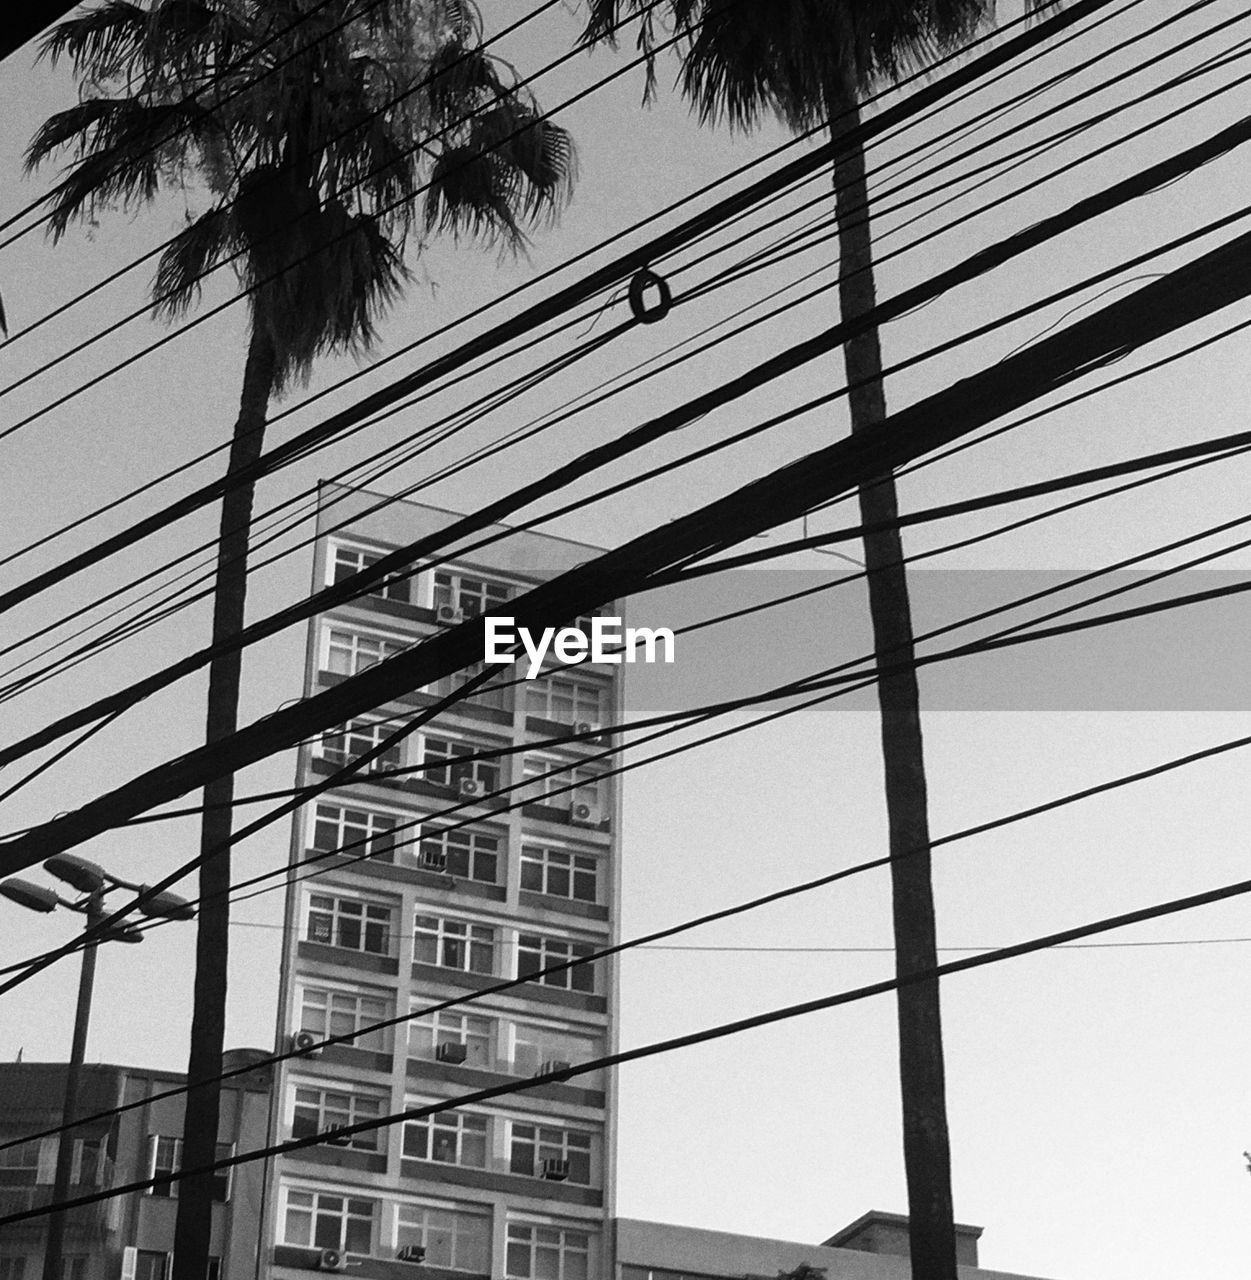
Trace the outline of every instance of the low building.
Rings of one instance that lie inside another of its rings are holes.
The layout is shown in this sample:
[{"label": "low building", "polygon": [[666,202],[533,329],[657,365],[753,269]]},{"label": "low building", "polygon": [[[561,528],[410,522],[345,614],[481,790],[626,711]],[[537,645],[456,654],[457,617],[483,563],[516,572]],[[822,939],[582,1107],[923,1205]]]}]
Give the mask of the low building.
[{"label": "low building", "polygon": [[[81,1072],[77,1113],[88,1120],[75,1131],[70,1197],[174,1172],[179,1168],[184,1097],[157,1098],[186,1081],[182,1074],[114,1065],[85,1065]],[[64,1221],[62,1280],[169,1280],[177,1200],[176,1182],[140,1195],[128,1195],[69,1210]],[[222,1171],[214,1213],[210,1280],[258,1280],[257,1259],[265,1171],[258,1163]],[[65,1084],[65,1063],[0,1063],[0,1144],[56,1126],[60,1122]],[[50,1135],[0,1149],[0,1217],[51,1203],[58,1139]],[[225,1082],[222,1092],[219,1151],[224,1154],[264,1145],[271,1092],[271,1069],[263,1066]],[[0,1227],[0,1280],[42,1280],[46,1217]],[[223,1066],[229,1071],[266,1057],[260,1050],[228,1050]],[[92,1117],[129,1103],[141,1103],[123,1114],[92,1121]]]},{"label": "low building", "polygon": [[[910,1280],[907,1218],[903,1215],[872,1211],[819,1244],[774,1240],[703,1229],[619,1218],[615,1222],[617,1268],[615,1280],[775,1280],[783,1274],[817,1275],[816,1280]],[[957,1223],[957,1256],[961,1280],[1037,1280],[1029,1277],[978,1267],[977,1245],[982,1228]]]}]

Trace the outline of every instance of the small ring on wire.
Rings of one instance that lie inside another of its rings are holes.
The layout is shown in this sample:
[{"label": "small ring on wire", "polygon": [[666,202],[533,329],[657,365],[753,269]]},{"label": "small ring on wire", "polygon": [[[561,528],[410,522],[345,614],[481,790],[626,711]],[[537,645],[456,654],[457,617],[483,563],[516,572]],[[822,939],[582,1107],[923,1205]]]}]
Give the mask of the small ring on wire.
[{"label": "small ring on wire", "polygon": [[[641,323],[648,324],[656,323],[666,317],[672,306],[672,296],[670,288],[665,279],[648,268],[641,268],[633,277],[629,285],[628,300],[634,318]],[[651,308],[645,303],[644,295],[647,289],[653,286],[658,290],[659,300]]]}]

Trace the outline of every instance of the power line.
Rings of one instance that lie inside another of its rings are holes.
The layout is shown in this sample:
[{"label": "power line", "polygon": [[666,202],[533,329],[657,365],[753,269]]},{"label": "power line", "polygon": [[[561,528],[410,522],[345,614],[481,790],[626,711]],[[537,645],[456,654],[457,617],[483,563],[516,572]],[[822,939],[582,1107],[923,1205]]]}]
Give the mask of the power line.
[{"label": "power line", "polygon": [[[209,76],[205,83],[188,96],[187,103],[194,103],[209,90],[221,85],[230,75],[308,22],[335,0],[318,0],[306,11],[302,12],[287,26],[267,37],[257,45]],[[363,7],[291,54],[266,68],[259,76],[214,102],[204,114],[211,114],[253,87],[288,63],[377,7],[381,0],[364,0]],[[60,184],[0,222],[0,233],[4,232],[52,198]],[[137,154],[136,159],[142,159],[155,153],[161,146],[188,132],[191,126],[184,123],[176,126],[158,143]],[[47,222],[53,215],[47,214],[0,243],[0,252]],[[14,333],[10,341],[15,341],[45,323],[52,316],[46,316],[36,323]],[[130,263],[121,275],[153,257],[158,250]],[[49,32],[38,60],[49,55],[49,45],[56,33]],[[75,300],[79,301],[96,291],[92,288]],[[99,10],[89,10],[85,17],[94,16]],[[59,17],[75,6],[70,4]],[[116,274],[99,287],[116,279]]]},{"label": "power line", "polygon": [[[0,609],[7,609],[64,578],[106,558],[222,495],[229,488],[252,482],[373,413],[547,321],[627,277],[650,260],[676,247],[704,228],[717,223],[825,164],[835,150],[828,142],[791,161],[658,236],[462,344],[458,349],[399,379],[261,456],[254,466],[200,488],[159,511],[0,596]],[[937,81],[931,81],[894,106],[888,107],[841,140],[840,147],[862,144],[959,89],[1105,5],[1112,0],[1077,0],[1065,9]],[[754,162],[567,261],[560,269],[570,266],[754,166]],[[439,332],[444,334],[476,317],[494,303],[480,307]],[[547,272],[510,293],[507,298],[546,279]]]},{"label": "power line", "polygon": [[[858,437],[829,445],[541,586],[514,602],[518,625],[529,626],[552,613],[570,615],[640,588],[650,575],[710,555],[762,528],[775,526],[841,488],[870,477],[958,436],[1054,387],[1244,296],[1249,287],[1244,235],[999,364],[892,415],[869,441]],[[480,627],[466,622],[296,705],[279,711],[217,744],[195,749],[6,845],[12,866],[24,866],[195,787],[215,769],[240,767],[317,730],[387,701],[395,688],[426,684],[468,664],[480,649]]]},{"label": "power line", "polygon": [[[336,1136],[367,1132],[464,1106],[522,1092],[546,1084],[563,1082],[588,1073],[714,1041],[811,1013],[825,1011],[913,985],[1049,949],[1097,935],[1251,893],[1251,880],[1243,880],[1035,937],[1022,942],[812,1000],[800,1002],[631,1049],[608,1054],[546,1074],[473,1091],[438,1103],[409,1108],[389,1115],[337,1127]],[[50,1212],[87,1205],[212,1172],[313,1147],[325,1142],[323,1134],[283,1141],[194,1168],[68,1199],[58,1205],[46,1206],[0,1217],[0,1225],[46,1216]]]},{"label": "power line", "polygon": [[[133,634],[134,632],[132,628],[129,631],[118,634],[110,638],[110,643],[115,643],[125,638],[127,634]],[[705,286],[701,289],[697,290],[695,295],[687,295],[690,296],[696,296],[706,290],[706,288],[715,286],[715,281],[713,285]],[[1191,101],[1184,110],[1194,106],[1199,104],[1197,103],[1201,102],[1207,99],[1201,99],[1197,101],[1199,102]],[[1216,93],[1220,93],[1225,91],[1230,88],[1234,86],[1223,86],[1222,88],[1216,91]],[[265,562],[266,564],[271,563],[278,557],[271,557],[268,561]],[[1115,143],[1109,145],[1119,145],[1122,140],[1118,139]],[[119,588],[118,591],[113,593],[115,595],[121,591],[127,588]],[[814,296],[817,291],[813,291],[813,293],[808,295],[808,297]],[[87,608],[94,607],[94,604],[99,602],[93,602],[93,606],[87,606]],[[24,688],[28,682],[24,681],[23,684]],[[289,502],[295,500],[288,500],[288,503],[282,505],[289,505]],[[196,598],[202,598],[204,593],[201,593],[201,596]],[[167,613],[160,616],[168,616],[168,611]],[[55,626],[60,624],[50,624],[51,626]],[[1082,157],[1083,161],[1087,158],[1088,157]],[[1212,95],[1208,95],[1208,97],[1215,96],[1214,94]],[[1153,123],[1153,125],[1146,127],[1155,127]],[[742,332],[741,328],[740,330],[735,331],[738,332]],[[148,574],[149,577],[153,576],[152,574]],[[704,347],[703,350],[705,350],[708,348]],[[45,631],[49,629],[50,628],[45,628]],[[80,610],[79,613],[80,613],[84,610]],[[672,367],[671,365],[665,367]],[[447,422],[447,419],[443,420]],[[188,554],[194,554],[193,552]],[[144,581],[141,578],[140,581]],[[105,597],[106,600],[109,597]],[[71,615],[72,617],[77,615]],[[41,633],[35,633],[37,635]],[[48,652],[46,649],[44,652]],[[1082,161],[1079,161],[1078,163],[1082,162]],[[954,223],[950,225],[955,225]],[[961,220],[957,220],[957,222],[959,221]],[[211,543],[207,545],[211,545]],[[20,643],[20,641],[16,643]],[[1047,176],[1050,177],[1050,175]],[[426,482],[429,483],[429,481]],[[1129,135],[1132,136],[1134,135]],[[1017,193],[1012,193],[1015,194]],[[465,411],[460,411],[463,412]],[[182,557],[185,558],[187,557]],[[47,670],[49,669],[44,669]]]},{"label": "power line", "polygon": [[[799,367],[866,325],[875,325],[998,265],[1088,219],[1151,190],[1173,177],[1251,138],[1251,119],[1247,119],[1180,153],[972,256],[959,265],[903,292],[852,323],[843,322],[773,358],[608,445],[595,448],[543,478],[441,532],[384,557],[371,569],[245,629],[231,644],[242,647],[351,596],[350,584],[357,582],[356,595],[465,533],[480,529],[529,502],[636,449],[769,380]],[[127,700],[134,701],[203,665],[213,654],[212,646],[81,710],[0,753],[1,763],[48,740],[47,734],[68,731]],[[1246,215],[1244,210],[1125,262],[1049,299],[1056,300],[1091,282],[1106,279]],[[697,457],[824,404],[846,392],[840,391],[814,399],[690,457]],[[989,331],[1044,304],[1035,304],[898,365],[897,369]],[[654,472],[624,482],[634,485]],[[548,521],[561,511],[542,517]]]}]

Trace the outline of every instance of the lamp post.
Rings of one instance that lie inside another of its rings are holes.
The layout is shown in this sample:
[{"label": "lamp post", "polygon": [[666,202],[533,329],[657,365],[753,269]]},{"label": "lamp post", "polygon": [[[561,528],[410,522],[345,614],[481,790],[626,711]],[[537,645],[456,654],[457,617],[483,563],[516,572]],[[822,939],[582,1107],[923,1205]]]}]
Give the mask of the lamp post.
[{"label": "lamp post", "polygon": [[[61,1131],[59,1135],[52,1196],[53,1211],[49,1214],[42,1275],[43,1280],[61,1280],[65,1215],[60,1207],[68,1197],[74,1145],[70,1129],[76,1120],[80,1074],[84,1060],[95,974],[96,942],[82,948],[82,960],[71,1051],[66,1071]],[[85,916],[84,930],[90,931],[105,919],[104,898],[109,891],[120,888],[140,892],[146,887],[118,879],[94,863],[71,854],[60,854],[45,861],[45,869],[84,895],[76,900],[67,900],[52,889],[14,876],[0,882],[0,894],[29,909],[48,914],[61,905]],[[152,918],[189,919],[195,914],[192,905],[177,895],[163,891],[137,908],[141,914]],[[131,927],[113,926],[98,941],[143,942],[143,933]]]}]

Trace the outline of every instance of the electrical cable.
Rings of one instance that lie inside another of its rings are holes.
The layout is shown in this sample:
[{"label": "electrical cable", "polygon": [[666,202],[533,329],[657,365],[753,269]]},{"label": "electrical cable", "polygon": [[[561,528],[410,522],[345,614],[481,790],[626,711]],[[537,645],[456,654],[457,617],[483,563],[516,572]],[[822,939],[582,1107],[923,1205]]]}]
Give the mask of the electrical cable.
[{"label": "electrical cable", "polygon": [[[975,837],[1188,766],[1251,745],[1251,735],[1230,740],[1030,806],[932,840],[931,849]],[[824,887],[854,875],[890,864],[890,857],[873,860],[818,877],[617,945],[590,958],[590,963],[616,953],[648,947],[656,941]],[[53,1136],[83,1124],[100,1122],[149,1103],[183,1095],[200,1085],[183,1083],[152,1098],[140,1100],[18,1138],[0,1142],[0,1151],[37,1138]],[[351,1033],[329,1037],[317,1047],[322,1048],[337,1044],[348,1044],[359,1036],[425,1017],[436,1011],[472,1003],[493,992],[470,992],[461,997],[363,1027]],[[271,1066],[303,1056],[303,1051],[289,1050],[274,1054],[261,1061],[221,1073],[213,1082],[222,1082],[253,1071],[259,1066]],[[543,970],[544,974],[568,969],[581,961],[572,961]],[[530,978],[508,982],[509,989]]]},{"label": "electrical cable", "polygon": [[[31,413],[0,430],[0,442],[19,431],[215,317],[273,281],[312,260],[354,233],[348,228],[270,274],[250,284],[226,300],[203,311],[132,354],[121,359]],[[154,304],[150,301],[109,324],[1,388],[0,399],[120,330],[131,321],[148,316]],[[551,111],[540,113],[481,151],[495,152],[559,113],[632,71],[638,64],[637,60],[615,70],[592,85],[571,95]],[[443,137],[476,117],[476,110],[389,158],[389,164],[428,147],[430,142]],[[272,231],[255,244],[236,251],[199,276],[200,280],[280,235],[288,234],[292,221]],[[428,180],[410,192],[379,207],[374,216],[392,212],[431,188],[432,180]],[[514,93],[580,54],[575,48],[512,87]],[[372,173],[344,187],[343,191],[354,190],[368,180]],[[448,175],[462,170],[481,157],[477,156],[449,170]],[[309,216],[314,210],[298,215],[296,221]],[[648,8],[663,0],[649,0]],[[633,21],[633,14],[622,22]]]},{"label": "electrical cable", "polygon": [[[715,391],[688,403],[684,409],[651,421],[647,428],[638,428],[619,439],[616,446],[602,446],[583,455],[581,459],[556,470],[538,488],[539,493],[550,492],[568,480],[621,455],[621,449],[636,449],[658,437],[657,423],[661,430],[671,429],[666,423],[676,421],[678,425],[753,388],[763,370],[770,377],[775,377],[824,352],[860,326],[879,324],[896,313],[910,309],[926,296],[933,296],[1020,253],[1086,219],[1148,191],[1172,173],[1182,171],[1245,141],[1251,134],[1251,120],[1245,120],[1207,140],[1202,144],[1073,205],[1061,213],[980,252],[964,262],[883,303],[853,324],[836,325],[817,338],[808,340],[757,367],[752,373],[730,381]],[[467,518],[433,541],[428,538],[405,549],[411,562],[434,546],[445,545],[465,526],[481,528],[533,499],[529,496],[536,488],[532,485],[516,494],[487,508],[488,515]],[[1083,282],[1083,287],[1139,265],[1151,257],[1173,249],[1245,215],[1244,211],[1211,224],[1146,254],[1128,260],[1116,268]],[[819,406],[843,394],[845,390],[809,401],[798,409],[714,446],[718,448]],[[285,610],[286,619],[276,629],[323,610],[330,598],[324,591],[301,606],[305,612],[294,615]],[[285,616],[278,614],[260,624],[254,624],[242,632],[236,642],[241,648],[263,634],[273,634],[263,629],[276,626],[273,620]],[[104,698],[75,717],[65,717],[57,726],[62,733],[112,704]],[[377,579],[405,567],[397,562],[404,557],[397,551],[369,571]],[[186,673],[188,661],[203,663],[206,659],[193,657],[166,669],[166,675],[160,678],[169,682]],[[967,341],[1028,312],[1029,308],[962,336],[961,341]],[[141,688],[153,688],[150,677],[111,697],[137,697]],[[36,734],[0,753],[0,762],[15,758],[11,753],[36,741]],[[941,346],[912,359],[928,358],[945,348]],[[1052,300],[1067,295],[1070,290],[1052,296]],[[544,519],[552,519],[558,512],[548,514]],[[693,456],[706,456],[709,449]],[[906,362],[894,368],[906,367]]]},{"label": "electrical cable", "polygon": [[[1201,599],[1209,599],[1231,594],[1230,588],[1189,597],[1184,597],[1156,605],[1143,606],[1114,615],[1107,615],[1091,620],[1085,620],[1058,628],[1051,628],[1041,632],[1036,625],[1041,619],[1032,619],[1008,628],[988,638],[984,638],[945,654],[932,655],[893,665],[900,668],[925,666],[934,661],[946,660],[953,656],[966,656],[971,653],[978,652],[994,647],[1001,647],[1005,643],[1022,643],[1046,636],[1069,633],[1075,630],[1084,629],[1091,625],[1105,625],[1113,621],[1123,620],[1128,617],[1136,617],[1165,608],[1172,608]],[[874,660],[877,664],[877,674],[865,680],[858,674],[835,680],[821,680],[811,677],[785,685],[771,691],[726,703],[722,703],[713,708],[706,708],[674,716],[653,717],[650,721],[641,722],[629,727],[636,728],[657,723],[668,724],[676,719],[681,719],[684,723],[663,730],[642,741],[649,741],[656,737],[665,736],[676,728],[691,727],[685,722],[697,723],[725,713],[728,709],[736,710],[746,706],[757,705],[765,701],[775,700],[780,696],[788,696],[820,688],[827,688],[831,685],[846,684],[848,680],[863,680],[855,688],[863,688],[894,668],[890,667],[883,669],[880,662],[884,654],[868,655],[868,659],[856,659],[825,670],[829,672],[836,672],[856,665],[859,661]],[[1053,593],[1057,590],[1066,590],[1085,581],[1098,577],[1125,567],[1130,564],[1192,542],[1238,524],[1246,522],[1249,516],[1184,539],[1177,543],[1168,545],[1162,548],[1155,548],[1129,559],[1093,572],[1071,583],[1048,589],[974,616],[915,638],[920,641],[943,634],[951,630],[983,619],[1006,609],[1015,609],[1027,603]],[[1128,587],[1118,588],[1092,600],[1080,601],[1045,616],[1041,621],[1087,607],[1091,604],[1146,584],[1151,581],[1159,580],[1206,560],[1228,554],[1233,548],[1224,548],[1214,553],[1201,557],[1194,561],[1159,572],[1152,577]],[[434,713],[422,713],[412,719],[410,724],[379,742],[370,750],[357,757],[351,762],[353,771],[357,771],[389,751],[394,744],[431,719]],[[337,785],[344,770],[340,770],[334,778],[303,789],[294,804],[284,805],[281,809],[251,825],[248,830],[237,834],[230,843],[233,843],[304,803],[313,795],[319,794]],[[647,760],[625,765],[620,768],[606,771],[606,776],[612,776],[668,756],[740,731],[745,726],[739,726],[722,732],[696,743],[679,747],[652,757]],[[533,750],[537,744],[531,743],[518,747],[475,753],[469,756],[454,757],[453,759],[462,762],[469,759],[510,755],[523,750]],[[291,875],[289,867],[284,867],[275,872],[265,873],[248,881],[243,882],[243,887],[271,878],[276,874],[286,875],[291,882],[306,877]],[[472,803],[456,805],[452,810],[445,810],[443,814],[425,815],[421,820],[395,828],[399,830],[412,826],[419,826],[421,822],[428,822],[441,816],[472,806]],[[484,671],[481,675],[470,680],[455,696],[459,697],[463,690],[483,683],[490,673]],[[510,791],[525,790],[528,785],[525,781],[492,793],[501,796]],[[574,766],[575,762],[550,770],[539,778],[550,777]],[[780,715],[790,714],[791,710],[783,709],[783,711],[771,713],[755,723],[764,723]],[[617,753],[614,748],[589,758],[590,763]],[[191,868],[185,867],[159,887],[167,887]],[[461,826],[471,825],[477,822],[477,818],[469,818],[446,829],[454,830]],[[816,699],[817,704],[851,690],[845,688],[830,695]],[[1027,626],[1036,628],[1025,636],[1013,635]],[[559,788],[555,794],[576,789],[578,784],[575,782],[564,788]],[[430,767],[446,767],[451,761],[441,761]],[[416,769],[411,768],[405,772],[415,772],[428,767],[423,764]],[[1239,591],[1251,589],[1250,585],[1232,589]],[[567,740],[572,740],[588,736],[575,734]],[[157,887],[146,891],[149,896],[158,891]],[[14,983],[6,984],[1,990],[9,989]],[[639,746],[641,742],[633,742],[629,746]],[[360,841],[356,844],[368,844],[368,841]],[[518,807],[509,804],[508,808]],[[446,698],[441,705],[446,705]],[[234,886],[235,890],[242,886]],[[320,874],[315,871],[310,874]],[[531,779],[532,782],[540,779]],[[374,775],[375,781],[378,775]]]},{"label": "electrical cable", "polygon": [[[633,273],[639,266],[705,227],[728,217],[824,163],[834,149],[828,143],[766,175],[636,249],[594,271],[423,367],[397,380],[268,453],[246,472],[204,487],[116,535],[100,540],[95,547],[30,580],[19,594],[24,600],[50,584],[101,560],[220,496],[226,488],[253,481],[327,436],[332,435],[429,382],[533,328]],[[1107,4],[1112,0],[1076,0],[1065,9],[936,81],[932,81],[863,124],[843,141],[843,145],[865,142],[947,96]],[[749,170],[759,163],[755,160],[643,221],[644,226]],[[562,270],[634,232],[631,226],[552,270]],[[497,298],[438,331],[445,335],[504,299]],[[510,297],[547,279],[548,271],[505,296]],[[11,590],[0,601],[5,608],[19,601]],[[418,345],[375,363],[367,373]],[[803,139],[792,139],[781,151]]]},{"label": "electrical cable", "polygon": [[[255,60],[271,46],[289,36],[298,28],[308,22],[335,0],[317,0],[308,10],[302,12],[286,27],[267,37],[219,70],[211,73],[206,83],[188,96],[186,105],[193,104],[207,91],[220,84],[245,64]],[[253,80],[214,102],[203,114],[211,115],[316,45],[364,16],[383,0],[363,0],[363,7],[285,58],[266,68]],[[52,198],[56,187],[0,222],[0,233],[4,232]],[[153,154],[162,146],[189,131],[191,126],[185,123],[177,126],[158,143],[138,153],[135,158],[141,160]],[[47,214],[9,238],[0,241],[0,252],[46,223],[53,215]],[[50,53],[47,47],[53,33],[48,32],[37,60],[41,60]],[[45,322],[41,320],[27,330],[15,332],[9,341],[14,341]],[[150,254],[131,263],[125,270],[129,270],[154,256]],[[99,10],[92,10],[85,16],[90,16]]]},{"label": "electrical cable", "polygon": [[[708,287],[714,287],[716,282],[712,282],[709,286],[704,286],[697,289],[694,294],[688,295],[688,299],[691,296],[697,296],[705,292]],[[1195,101],[1190,102],[1184,109],[1189,109],[1200,104],[1201,102],[1206,100],[1206,98]],[[1223,86],[1221,89],[1216,91],[1216,93],[1221,93],[1234,86]],[[1120,145],[1125,139],[1117,139],[1115,143],[1109,145]],[[1084,161],[1090,157],[1083,157],[1079,163]],[[1047,175],[1047,179],[1043,179],[1045,180],[1049,179],[1052,175]],[[272,557],[271,560],[265,563],[273,563]],[[1216,96],[1214,95],[1207,95],[1207,97]],[[1145,127],[1155,127],[1153,123],[1153,125]],[[93,603],[93,605],[99,603],[98,601]],[[21,644],[23,642],[19,641],[17,644]],[[1019,193],[1012,193],[1013,196]],[[58,624],[49,624],[54,626]],[[682,269],[686,269],[685,265]],[[94,606],[86,606],[89,608]],[[124,590],[124,588],[118,590]],[[77,615],[71,615],[72,617]],[[36,635],[41,633],[35,633]],[[16,646],[10,646],[11,648]],[[881,237],[879,235],[879,240]],[[807,296],[812,296],[811,294]],[[211,543],[207,545],[211,545]],[[1130,135],[1133,136],[1135,135]],[[953,225],[955,224],[950,224]]]},{"label": "electrical cable", "polygon": [[[1101,347],[1115,334],[1115,350],[1122,353],[1223,306],[1243,294],[1239,238],[1172,274],[1168,281],[1152,284],[988,371],[899,413],[875,435],[872,452],[875,467],[886,457],[902,459],[975,427],[1018,401],[1036,397],[1039,370],[1056,386],[1108,359]],[[651,544],[674,548],[666,553],[689,561],[695,551],[692,536],[711,538],[705,555],[720,538],[712,532],[725,520],[734,530],[729,541],[741,541],[762,518],[755,506],[764,499],[772,523],[791,506],[811,503],[827,483],[823,468],[811,464],[865,452],[866,442],[854,439],[832,445],[625,546],[530,593],[528,608],[537,616],[543,607],[587,607],[597,601],[577,602],[577,584],[602,578],[610,564],[638,559]],[[201,760],[229,749],[237,758],[244,742],[248,752],[312,715],[330,724],[350,713],[355,700],[374,706],[387,699],[387,686],[401,671],[407,679],[413,656],[401,654],[297,707],[274,713],[263,727],[251,726],[211,749],[199,749],[157,772],[167,780],[157,786],[154,777],[144,777],[74,813],[44,825],[40,833],[46,846],[49,831],[97,821],[92,812],[103,804],[116,808],[119,797],[139,784],[145,793],[145,808],[160,803],[160,791],[189,770],[202,770]],[[418,647],[433,652],[425,667],[417,660],[418,684],[439,676],[439,662],[461,664],[459,654],[475,629],[461,626]],[[984,383],[996,389],[987,399],[969,402],[970,392]],[[947,401],[969,401],[968,415],[950,414]],[[908,435],[887,429],[912,420],[919,424]],[[1082,360],[1076,371],[1067,364],[1080,350]]]},{"label": "electrical cable", "polygon": [[[86,523],[97,515],[116,507],[148,490],[155,485],[178,474],[189,467],[228,447],[228,441],[203,453],[189,464],[185,464],[139,487],[95,512],[89,513],[0,560],[0,565],[41,546]],[[768,154],[739,167],[724,177],[704,187],[649,218],[613,236],[599,247],[605,247],[645,225],[649,221],[671,212],[743,174],[799,144],[821,131],[814,129],[797,136]],[[429,340],[423,338],[364,370],[359,371],[287,410],[271,420],[271,424],[281,418],[371,372]],[[593,250],[578,254],[563,266],[544,273],[537,279],[458,320],[451,328],[475,318],[499,302],[507,301],[517,293],[536,284],[566,266],[570,266],[588,256]],[[939,61],[935,66],[941,66],[960,57],[1001,34],[1027,22],[1029,18],[1024,15],[999,28],[997,33],[989,33],[972,41],[962,50]],[[1081,37],[1082,32],[1051,32],[1059,35],[1059,39],[1022,59],[1021,65],[1027,65],[1073,39]],[[1099,17],[1096,10],[1105,6],[1098,3],[1090,7],[1097,17],[1088,30],[1094,29],[1110,19],[1121,15],[1141,0],[1132,0],[1124,9]],[[865,105],[873,103],[922,77],[929,71],[908,77],[898,85],[866,98]],[[1010,69],[989,75],[982,85],[975,84],[973,88],[955,97],[954,101],[958,102],[978,91],[986,84],[991,84],[1012,73]],[[905,122],[904,129],[910,127],[910,123]]]},{"label": "electrical cable", "polygon": [[[631,1049],[612,1053],[535,1077],[516,1079],[434,1103],[405,1109],[392,1114],[335,1127],[336,1137],[371,1131],[476,1103],[524,1092],[546,1084],[561,1083],[592,1072],[697,1045],[812,1013],[825,1011],[910,986],[1071,943],[1099,934],[1220,902],[1251,893],[1251,880],[1242,880],[1042,935],[1019,943],[818,998],[789,1005]],[[71,1198],[63,1202],[0,1217],[0,1226],[110,1199],[323,1144],[328,1136],[321,1134],[295,1138],[218,1160],[206,1165]]]}]

